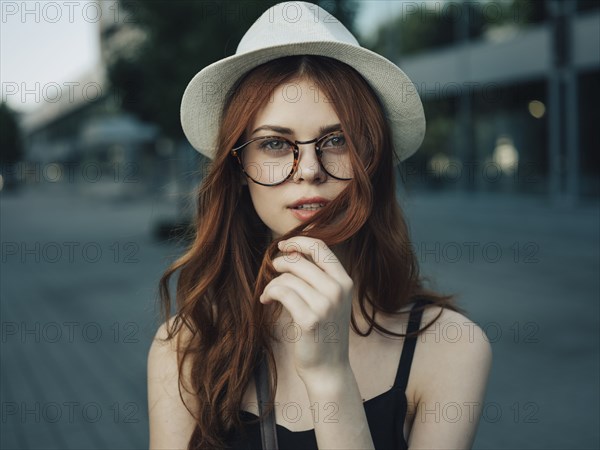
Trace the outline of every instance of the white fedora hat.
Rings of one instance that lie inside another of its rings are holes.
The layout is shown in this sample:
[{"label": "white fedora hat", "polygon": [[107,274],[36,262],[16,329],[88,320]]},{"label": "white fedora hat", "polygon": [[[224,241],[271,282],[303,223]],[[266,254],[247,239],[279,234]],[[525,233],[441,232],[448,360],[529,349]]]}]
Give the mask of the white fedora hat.
[{"label": "white fedora hat", "polygon": [[325,56],[344,62],[360,73],[378,95],[383,105],[392,130],[396,153],[400,161],[412,155],[421,144],[425,133],[425,119],[422,104],[415,86],[401,69],[383,56],[362,47],[344,25],[323,9],[311,2],[282,2],[269,8],[255,21],[242,38],[235,53],[204,68],[190,81],[183,95],[181,107],[181,122],[185,135],[195,149],[212,160],[217,152],[216,143],[220,119],[226,97],[238,79],[252,69],[264,63],[281,57],[304,54]]}]

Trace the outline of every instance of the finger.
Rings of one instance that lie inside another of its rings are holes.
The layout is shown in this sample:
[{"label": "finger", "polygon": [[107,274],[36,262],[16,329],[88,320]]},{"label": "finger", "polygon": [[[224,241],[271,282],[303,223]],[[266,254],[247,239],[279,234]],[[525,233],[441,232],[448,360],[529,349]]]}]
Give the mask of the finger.
[{"label": "finger", "polygon": [[280,241],[279,246],[280,250],[287,253],[296,251],[311,258],[314,263],[326,273],[327,273],[340,282],[347,284],[352,282],[346,271],[337,257],[329,247],[321,240],[304,236],[296,236],[284,241]]},{"label": "finger", "polygon": [[266,287],[260,298],[261,303],[266,304],[270,303],[274,301],[278,301],[288,310],[294,321],[302,328],[308,329],[314,323],[318,321],[314,313],[302,298],[290,287],[280,284],[273,284]]},{"label": "finger", "polygon": [[332,277],[311,261],[298,252],[293,252],[273,259],[273,266],[277,272],[284,273],[291,273],[302,280],[314,289],[320,292],[332,290],[336,283]]},{"label": "finger", "polygon": [[[316,289],[299,276],[288,272],[285,272],[273,280],[276,284],[282,284],[293,289],[296,294],[301,297],[311,310],[315,313],[320,316],[326,315],[332,304],[332,300],[330,300],[326,293],[329,292],[324,288]],[[313,266],[316,270],[321,271],[314,264],[305,260],[306,263]],[[333,282],[330,280],[328,285],[333,286]]]}]

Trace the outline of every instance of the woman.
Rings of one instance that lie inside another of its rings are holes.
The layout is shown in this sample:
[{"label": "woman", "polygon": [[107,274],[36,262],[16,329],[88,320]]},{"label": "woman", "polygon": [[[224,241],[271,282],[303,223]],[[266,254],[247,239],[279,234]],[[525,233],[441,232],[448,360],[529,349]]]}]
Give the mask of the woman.
[{"label": "woman", "polygon": [[[425,124],[420,100],[407,76],[388,60],[361,47],[344,26],[315,5],[303,2],[280,3],[266,11],[245,34],[235,54],[200,71],[188,85],[182,103],[182,126],[193,147],[213,160],[200,188],[194,240],[187,252],[166,271],[160,284],[166,322],[159,329],[148,356],[148,386],[151,448],[262,448],[270,437],[281,449],[296,448],[390,449],[403,448],[471,448],[491,363],[491,349],[481,329],[464,317],[451,298],[424,288],[402,214],[395,197],[394,165],[414,153],[422,140]],[[169,278],[179,269],[176,316],[170,317]],[[270,402],[258,401],[266,379]],[[269,437],[269,417],[276,421],[276,431]]]}]

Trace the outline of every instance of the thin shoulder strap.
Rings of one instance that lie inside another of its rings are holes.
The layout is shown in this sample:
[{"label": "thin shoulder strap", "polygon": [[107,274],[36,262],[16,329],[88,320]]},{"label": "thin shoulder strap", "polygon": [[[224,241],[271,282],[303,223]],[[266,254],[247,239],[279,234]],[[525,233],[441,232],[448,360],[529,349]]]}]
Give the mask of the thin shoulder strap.
[{"label": "thin shoulder strap", "polygon": [[[404,391],[406,390],[416,344],[417,340],[417,336],[410,336],[405,338],[401,356],[395,380],[394,387],[399,387]],[[412,307],[409,317],[406,335],[407,334],[413,333],[419,330],[423,311],[421,308],[426,302],[423,298],[419,298]]]},{"label": "thin shoulder strap", "polygon": [[[255,382],[258,404],[259,416],[261,416],[266,408],[266,405],[269,400],[269,378],[268,367],[266,359],[266,355],[263,350],[260,356],[260,360],[254,371]],[[276,429],[276,424],[273,410],[271,410],[267,416],[260,423],[262,446],[262,450],[278,450],[278,445]]]}]

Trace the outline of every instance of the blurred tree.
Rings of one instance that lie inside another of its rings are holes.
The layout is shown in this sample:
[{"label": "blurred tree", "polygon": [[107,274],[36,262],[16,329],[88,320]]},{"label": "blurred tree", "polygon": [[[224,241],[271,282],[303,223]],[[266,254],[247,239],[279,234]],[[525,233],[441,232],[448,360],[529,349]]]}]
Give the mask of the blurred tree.
[{"label": "blurred tree", "polygon": [[[516,21],[521,24],[542,22],[548,19],[547,0],[513,0],[512,7]],[[598,7],[600,3],[598,0],[590,0]],[[581,6],[586,0],[578,0],[578,6]]]},{"label": "blurred tree", "polygon": [[[509,24],[521,26],[530,23],[540,21],[544,17],[544,2],[540,0],[514,0],[510,1],[490,1],[474,2],[470,1],[441,3],[437,2],[420,2],[416,10],[407,10],[405,14],[390,18],[380,26],[371,40],[365,44],[368,48],[385,56],[394,61],[401,56],[414,54],[428,49],[446,46],[465,38],[473,39],[481,36],[491,27]],[[468,17],[468,27],[463,28],[459,21],[463,21]]]},{"label": "blurred tree", "polygon": [[359,8],[359,1],[355,0],[323,0],[321,1],[314,1],[321,7],[330,13],[334,16],[349,29],[352,33],[356,35],[355,22],[355,18]]},{"label": "blurred tree", "polygon": [[15,163],[22,160],[23,156],[23,145],[21,133],[16,113],[4,102],[0,102],[0,107],[0,164],[2,166]]},{"label": "blurred tree", "polygon": [[[278,2],[270,0],[217,2],[213,1],[182,1],[122,2],[122,8],[127,11],[128,23],[123,25],[138,27],[146,36],[133,53],[130,48],[121,55],[116,55],[110,60],[108,70],[110,84],[119,95],[124,109],[135,114],[143,120],[158,124],[166,134],[175,139],[183,138],[179,116],[181,98],[187,84],[196,73],[204,67],[220,59],[233,55],[240,39],[253,22],[269,7]],[[320,2],[320,6],[333,14],[352,30],[357,5],[355,1],[331,0]]]}]

